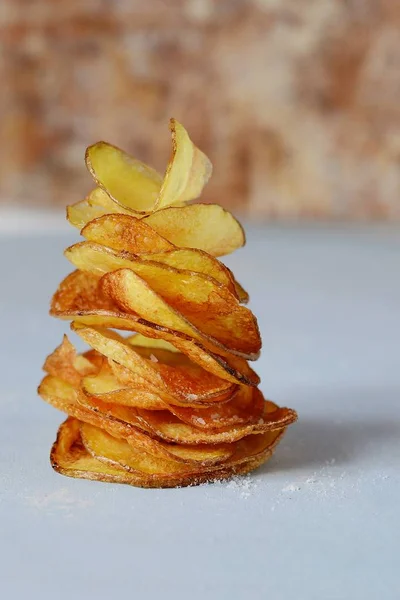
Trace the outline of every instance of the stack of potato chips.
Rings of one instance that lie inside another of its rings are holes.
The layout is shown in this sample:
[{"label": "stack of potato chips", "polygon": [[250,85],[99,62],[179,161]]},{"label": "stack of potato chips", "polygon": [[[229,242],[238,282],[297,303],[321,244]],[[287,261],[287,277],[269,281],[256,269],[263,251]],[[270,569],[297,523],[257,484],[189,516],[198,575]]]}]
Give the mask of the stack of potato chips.
[{"label": "stack of potato chips", "polygon": [[[217,205],[186,204],[199,196],[212,171],[210,161],[192,142],[182,125],[171,119],[172,153],[164,178],[152,169],[113,146],[100,142],[88,148],[85,161],[97,185],[85,200],[69,207],[67,213],[69,223],[80,229],[85,241],[66,249],[65,255],[76,268],[60,285],[52,300],[51,315],[72,321],[71,327],[92,349],[79,355],[67,337],[46,360],[44,368],[47,374],[39,386],[39,393],[43,399],[70,416],[61,426],[51,452],[51,462],[55,470],[69,476],[150,487],[173,487],[223,479],[253,470],[269,458],[288,425],[296,420],[296,411],[267,402],[258,388],[259,378],[247,363],[259,356],[261,341],[256,319],[245,305],[249,297],[229,270],[217,257],[230,253],[245,243],[244,231],[232,215]],[[129,332],[123,336],[114,330]]]}]

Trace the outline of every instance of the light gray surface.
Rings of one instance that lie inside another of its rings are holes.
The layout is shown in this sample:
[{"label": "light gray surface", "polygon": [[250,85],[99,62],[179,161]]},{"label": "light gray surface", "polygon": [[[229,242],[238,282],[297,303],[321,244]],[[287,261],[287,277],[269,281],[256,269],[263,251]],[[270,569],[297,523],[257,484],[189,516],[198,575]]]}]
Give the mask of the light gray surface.
[{"label": "light gray surface", "polygon": [[398,573],[400,484],[399,407],[400,398],[399,327],[400,286],[399,281],[400,234],[392,229],[256,229],[248,230],[249,246],[226,260],[253,297],[251,305],[258,317],[264,341],[264,352],[256,367],[261,375],[264,394],[299,411],[300,421],[289,431],[272,461],[243,483],[236,482],[173,490],[148,490],[69,479],[52,473],[47,456],[62,416],[35,396],[44,357],[58,344],[67,326],[47,316],[48,301],[59,281],[70,269],[61,250],[74,240],[74,235],[1,237],[1,406],[0,503],[1,517],[0,566],[2,598],[78,599],[83,598],[207,599],[340,600],[394,600],[400,597]]}]

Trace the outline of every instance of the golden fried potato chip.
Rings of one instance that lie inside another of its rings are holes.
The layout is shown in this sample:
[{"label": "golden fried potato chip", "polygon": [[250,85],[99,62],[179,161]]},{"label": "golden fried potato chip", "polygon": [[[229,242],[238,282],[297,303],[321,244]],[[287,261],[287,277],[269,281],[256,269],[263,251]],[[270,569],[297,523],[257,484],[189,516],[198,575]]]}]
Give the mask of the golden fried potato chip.
[{"label": "golden fried potato chip", "polygon": [[177,247],[200,249],[214,256],[221,256],[229,254],[245,244],[245,236],[242,227],[232,214],[216,204],[194,204],[182,207],[169,207],[146,216],[143,221],[159,234]]},{"label": "golden fried potato chip", "polygon": [[121,312],[110,298],[106,298],[99,288],[99,277],[93,274],[75,271],[62,281],[52,300],[50,311],[50,315],[63,319],[72,320],[82,325],[105,327],[138,332],[149,338],[166,341],[172,344],[180,351],[187,355],[190,359],[215,375],[231,382],[257,386],[259,378],[244,359],[234,356],[224,357],[207,349],[193,338],[149,322],[134,315]]},{"label": "golden fried potato chip", "polygon": [[159,326],[182,333],[199,341],[213,352],[226,356],[236,355],[253,361],[259,356],[261,341],[257,321],[250,310],[240,305],[228,290],[204,279],[200,284],[196,280],[200,275],[187,274],[171,268],[162,268],[153,264],[145,267],[135,265],[135,272],[130,268],[122,268],[104,275],[101,282],[101,287],[106,296],[110,298],[125,312],[135,314]]},{"label": "golden fried potato chip", "polygon": [[173,352],[179,353],[179,350],[172,344],[163,339],[155,339],[145,336],[141,334],[135,334],[126,339],[132,346],[146,348],[158,348],[163,350],[167,350]]},{"label": "golden fried potato chip", "polygon": [[150,346],[136,345],[134,337],[132,341],[132,336],[124,339],[143,359],[150,361],[153,368],[159,372],[167,389],[173,389],[177,397],[183,400],[203,403],[224,402],[231,398],[237,390],[238,386],[218,377],[203,369],[193,362],[184,354],[154,345]]},{"label": "golden fried potato chip", "polygon": [[43,367],[44,371],[51,375],[59,377],[65,381],[74,385],[79,383],[83,376],[96,373],[98,369],[93,363],[82,355],[78,355],[75,348],[65,334],[61,345],[56,348],[53,353],[47,357]]},{"label": "golden fried potato chip", "polygon": [[155,253],[164,252],[175,249],[175,246],[162,237],[141,219],[124,214],[108,214],[92,220],[82,229],[81,234],[89,241],[97,243],[113,249],[119,251],[127,252],[133,254]]},{"label": "golden fried potato chip", "polygon": [[106,192],[115,203],[138,214],[146,214],[173,204],[186,202],[195,198],[200,194],[211,173],[211,164],[205,155],[194,146],[184,128],[176,120],[171,119],[170,125],[172,136],[172,155],[165,174],[164,179],[153,169],[116,147],[104,142],[99,142],[89,147],[86,152],[86,165],[99,187]]},{"label": "golden fried potato chip", "polygon": [[125,442],[114,438],[103,432],[81,423],[77,419],[69,418],[61,425],[50,455],[51,464],[56,471],[74,477],[129,484],[144,487],[174,487],[188,485],[196,485],[204,482],[225,479],[234,475],[246,473],[255,469],[268,459],[281,436],[281,431],[258,436],[254,436],[237,447],[234,456],[220,466],[196,468],[187,465],[173,466],[163,459],[153,458],[149,461]]},{"label": "golden fried potato chip", "polygon": [[132,212],[115,203],[105,191],[98,187],[92,190],[88,195],[86,199],[89,205],[93,207],[101,207],[105,210],[105,214],[110,214],[115,213],[122,214],[126,214],[130,215]]},{"label": "golden fried potato chip", "polygon": [[140,428],[157,439],[172,443],[186,445],[232,443],[250,435],[266,433],[266,432],[284,429],[289,425],[295,422],[297,418],[296,412],[286,408],[279,408],[274,404],[268,401],[264,402],[263,414],[256,423],[248,424],[239,424],[214,430],[205,430],[183,422],[169,411],[150,411],[105,403],[93,397],[85,397],[78,400],[90,410],[110,416],[123,427],[123,426]]},{"label": "golden fried potato chip", "polygon": [[51,301],[50,314],[54,316],[61,316],[65,311],[78,312],[86,310],[92,306],[95,306],[97,310],[113,310],[118,311],[117,305],[107,296],[103,292],[101,286],[99,286],[100,276],[93,274],[88,275],[87,273],[77,270],[66,277],[60,284]]},{"label": "golden fried potato chip", "polygon": [[[177,269],[192,271],[211,277],[218,282],[224,285],[242,302],[248,302],[248,295],[235,280],[230,270],[213,256],[201,250],[188,248],[178,248],[163,238],[141,219],[126,215],[118,214],[107,214],[90,222],[82,229],[81,233],[88,241],[103,245],[114,250],[124,253],[124,257],[129,258],[128,253],[139,255],[141,259],[152,260]],[[124,263],[120,266],[130,266]]]},{"label": "golden fried potato chip", "polygon": [[[146,428],[159,438],[172,443],[187,444],[205,443],[209,444],[218,443],[231,443],[249,435],[263,433],[283,429],[297,420],[296,412],[287,408],[279,408],[269,401],[265,401],[263,415],[257,423],[223,428],[217,430],[213,432],[205,431],[181,421],[170,412],[137,410],[135,417]],[[129,415],[115,414],[116,418],[123,420]]]},{"label": "golden fried potato chip", "polygon": [[[79,326],[74,328],[77,334],[93,348],[108,358],[128,369],[129,379],[125,383],[138,386],[138,377],[148,389],[150,385],[155,390],[159,391],[163,399],[176,397],[182,401],[205,400],[212,402],[214,398],[218,401],[219,397],[224,394],[233,394],[234,386],[225,380],[221,379],[191,363],[185,356],[154,348],[152,352],[148,349],[133,346],[117,333],[104,329]],[[166,362],[173,362],[167,365]]]},{"label": "golden fried potato chip", "polygon": [[152,211],[157,201],[163,179],[155,170],[116,147],[105,142],[99,142],[87,148],[85,157],[87,167],[99,187],[106,192],[117,205],[135,212],[144,214]]},{"label": "golden fried potato chip", "polygon": [[[204,281],[208,282],[211,290],[214,288],[223,289],[220,283],[224,286],[238,299],[236,288],[237,285],[228,269],[215,258],[198,250],[184,249],[179,249],[151,254],[146,254],[139,256],[130,254],[126,251],[119,252],[111,247],[112,241],[107,245],[104,236],[91,235],[96,229],[98,224],[103,225],[96,220],[83,227],[82,234],[102,241],[102,243],[92,242],[81,242],[72,246],[65,251],[65,255],[79,270],[92,272],[99,275],[121,268],[130,268],[146,280],[150,279],[154,281],[153,271],[165,277],[172,273],[179,273],[191,277],[193,285],[202,285]],[[127,217],[123,215],[105,215],[105,219]],[[239,285],[238,288],[241,296],[247,295]],[[115,246],[122,245],[115,242]],[[138,234],[135,240],[139,240]],[[233,298],[229,297],[232,303]]]},{"label": "golden fried potato chip", "polygon": [[[249,309],[239,304],[236,297],[223,285],[200,273],[190,272],[166,266],[153,261],[140,259],[132,255],[126,255],[92,242],[82,242],[72,246],[65,251],[65,256],[80,270],[100,275],[105,273],[103,290],[126,311],[136,313],[143,318],[203,340],[207,340],[207,347],[211,342],[212,350],[222,353],[229,352],[254,361],[258,357],[261,346],[261,341],[256,318]],[[163,319],[153,318],[162,311]]]},{"label": "golden fried potato chip", "polygon": [[182,421],[200,429],[207,431],[212,431],[223,428],[257,423],[263,415],[264,409],[264,399],[262,394],[258,389],[242,386],[234,396],[229,401],[217,406],[214,405],[206,407],[198,408],[167,405],[168,410]]},{"label": "golden fried potato chip", "polygon": [[80,230],[89,222],[92,220],[107,214],[108,211],[103,208],[99,206],[90,206],[86,199],[74,204],[67,207],[67,219],[69,223]]},{"label": "golden fried potato chip", "polygon": [[42,381],[38,390],[40,396],[47,402],[56,408],[82,421],[103,429],[114,436],[127,440],[129,444],[152,455],[183,463],[202,465],[212,465],[224,462],[233,454],[235,448],[225,444],[213,445],[209,446],[205,444],[198,446],[179,446],[149,437],[138,421],[138,428],[134,424],[133,416],[130,414],[130,422],[123,422],[105,413],[99,412],[95,407],[85,404],[85,400],[75,388],[57,377],[47,376]]},{"label": "golden fried potato chip", "polygon": [[[128,369],[109,358],[108,362],[114,375],[121,385],[131,388],[134,387],[137,392],[155,394],[164,404],[163,409],[172,404],[177,406],[198,408],[218,405],[229,401],[235,394],[237,389],[237,385],[231,385],[219,393],[219,391],[215,392],[212,388],[208,391],[203,388],[201,395],[188,391],[187,383],[188,379],[184,377],[186,385],[181,385],[181,389],[173,395],[167,393],[163,390],[152,385],[147,381],[137,376]],[[115,403],[134,406],[131,401],[125,402],[126,397],[121,394],[119,400]],[[105,401],[112,402],[111,398],[108,400],[104,398]],[[196,390],[189,387],[189,389]]]},{"label": "golden fried potato chip", "polygon": [[214,257],[198,249],[183,249],[178,248],[165,252],[153,253],[149,255],[141,255],[141,259],[151,260],[176,269],[198,273],[209,277],[223,285],[237,298],[241,301],[248,298],[246,293],[241,286],[237,286],[233,276],[229,269]]},{"label": "golden fried potato chip", "polygon": [[170,127],[172,139],[172,154],[168,165],[166,171],[162,185],[154,210],[159,210],[173,204],[185,202],[195,199],[200,195],[212,172],[212,166],[207,156],[194,145],[184,127],[174,119],[170,119]]},{"label": "golden fried potato chip", "polygon": [[126,470],[140,474],[172,474],[176,472],[186,471],[190,473],[191,467],[171,460],[156,457],[130,445],[125,441],[114,437],[98,428],[86,423],[82,423],[80,429],[82,441],[87,451],[95,458],[103,462],[120,466]]},{"label": "golden fried potato chip", "polygon": [[148,410],[165,410],[166,404],[162,400],[155,389],[152,393],[146,381],[143,382],[143,389],[136,386],[128,386],[123,384],[113,373],[108,364],[97,375],[84,377],[81,382],[81,386],[83,393],[108,403],[119,404],[139,408],[144,408]]},{"label": "golden fried potato chip", "polygon": [[210,481],[226,479],[239,474],[245,474],[255,469],[267,460],[271,455],[274,448],[279,440],[279,436],[274,435],[266,441],[261,439],[264,449],[252,454],[241,462],[207,470],[158,475],[145,475],[126,470],[119,465],[115,466],[103,462],[90,455],[82,443],[80,432],[81,424],[77,419],[69,418],[59,427],[57,439],[52,448],[50,458],[53,470],[70,477],[116,483],[123,483],[141,487],[172,487],[196,485]]}]

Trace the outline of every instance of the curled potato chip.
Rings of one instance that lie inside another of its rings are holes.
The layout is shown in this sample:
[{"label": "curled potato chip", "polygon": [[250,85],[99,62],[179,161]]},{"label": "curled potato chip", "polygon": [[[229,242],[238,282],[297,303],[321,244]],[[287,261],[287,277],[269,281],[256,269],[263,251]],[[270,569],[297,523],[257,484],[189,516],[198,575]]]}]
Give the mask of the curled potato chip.
[{"label": "curled potato chip", "polygon": [[164,271],[151,267],[153,277],[159,281],[161,287],[163,281],[170,279],[170,289],[165,290],[162,296],[155,290],[154,280],[146,273],[146,280],[129,269],[120,269],[104,276],[101,283],[102,289],[124,312],[136,314],[159,326],[182,333],[199,341],[213,352],[226,356],[234,354],[254,361],[259,354],[261,344],[257,322],[250,311],[236,303],[227,290],[211,285],[209,291],[202,296],[195,293],[190,298],[187,293],[190,288],[192,276],[170,271]]},{"label": "curled potato chip", "polygon": [[152,211],[156,203],[162,181],[161,176],[154,170],[113,145],[101,141],[87,148],[85,157],[87,167],[99,187],[106,192],[117,205],[135,212],[144,214]]},{"label": "curled potato chip", "polygon": [[169,207],[146,216],[143,221],[159,234],[176,246],[180,247],[200,249],[214,256],[221,256],[229,254],[245,244],[245,235],[241,226],[231,213],[216,204],[195,204],[182,207]]},{"label": "curled potato chip", "polygon": [[101,207],[105,210],[106,214],[114,213],[123,214],[131,214],[130,210],[127,210],[115,203],[103,189],[97,187],[92,190],[88,195],[86,199],[89,205],[93,207]]},{"label": "curled potato chip", "polygon": [[131,255],[126,255],[92,242],[82,242],[72,246],[65,251],[65,255],[79,270],[88,271],[97,275],[107,274],[103,280],[103,291],[127,312],[132,312],[159,325],[169,327],[202,340],[215,351],[232,353],[254,361],[260,353],[261,341],[256,318],[248,308],[240,305],[235,297],[225,286],[202,274],[173,268],[153,261],[140,259]]},{"label": "curled potato chip", "polygon": [[149,411],[105,403],[92,397],[79,398],[88,409],[101,414],[106,414],[112,417],[122,426],[141,428],[150,435],[167,442],[185,445],[232,443],[250,435],[265,433],[269,431],[280,430],[295,422],[297,418],[295,411],[285,408],[278,408],[275,404],[264,400],[263,413],[256,423],[232,425],[214,430],[205,430],[182,421],[168,410],[162,411]]},{"label": "curled potato chip", "polygon": [[122,214],[108,214],[99,217],[88,222],[81,232],[82,236],[88,240],[115,250],[127,252],[136,255],[136,254],[166,252],[175,248],[175,246],[162,237],[155,231],[143,220],[130,215]]},{"label": "curled potato chip", "polygon": [[49,313],[57,317],[66,311],[79,312],[83,310],[87,310],[90,306],[95,306],[97,310],[118,310],[117,305],[108,296],[103,293],[102,289],[99,285],[100,277],[93,274],[89,277],[83,272],[78,270],[73,272],[64,279],[53,296]]},{"label": "curled potato chip", "polygon": [[89,147],[86,152],[86,165],[99,187],[106,192],[115,203],[138,214],[146,214],[162,208],[171,204],[186,202],[195,198],[200,194],[211,173],[211,164],[206,156],[194,146],[185,129],[175,120],[171,118],[170,125],[172,137],[172,155],[165,174],[164,179],[153,169],[114,146],[105,142],[99,142]]},{"label": "curled potato chip", "polygon": [[[156,395],[164,404],[163,408],[165,409],[167,405],[176,405],[176,406],[200,408],[206,406],[213,406],[225,403],[232,399],[237,390],[237,385],[230,385],[223,390],[203,389],[201,394],[197,393],[195,388],[189,387],[193,392],[188,391],[187,385],[188,380],[184,376],[185,381],[184,386],[179,390],[175,390],[174,395],[169,394],[160,389],[150,385],[148,381],[141,379],[122,365],[110,359],[108,360],[113,373],[120,383],[128,388],[135,388],[138,392],[143,393],[149,392]],[[132,402],[125,402],[122,394],[117,404],[123,404],[134,406]],[[103,399],[106,401],[112,402],[111,398],[110,400]]]},{"label": "curled potato chip", "polygon": [[97,375],[84,377],[81,382],[82,391],[85,394],[108,403],[119,404],[139,408],[144,408],[148,410],[165,410],[166,404],[162,400],[156,390],[152,391],[148,389],[147,381],[143,386],[146,389],[141,389],[136,386],[127,386],[121,383],[113,373],[110,368],[101,370]]},{"label": "curled potato chip", "polygon": [[[136,269],[140,275],[128,268],[122,268],[104,275],[101,282],[102,291],[110,298],[125,312],[137,314],[141,317],[157,325],[182,333],[199,341],[213,352],[226,356],[234,354],[254,361],[260,353],[261,343],[257,322],[251,311],[240,305],[225,287],[219,287],[210,282],[203,282],[198,288],[194,288],[195,280],[193,276],[172,269],[164,270],[152,265],[145,269]],[[163,289],[162,295],[157,291]]]},{"label": "curled potato chip", "polygon": [[262,394],[258,389],[242,386],[238,392],[227,402],[221,404],[198,408],[167,405],[168,410],[182,421],[200,429],[203,429],[207,431],[239,425],[244,425],[257,423],[263,415],[264,407],[264,399]]},{"label": "curled potato chip", "polygon": [[67,207],[67,219],[69,223],[80,230],[90,221],[97,218],[107,214],[107,212],[104,208],[97,206],[90,206],[87,201],[88,200],[84,200]]},{"label": "curled potato chip", "polygon": [[123,483],[141,487],[153,488],[158,487],[171,487],[196,485],[210,481],[226,479],[234,475],[245,474],[257,468],[269,458],[280,437],[275,434],[266,439],[260,440],[259,447],[253,453],[249,452],[241,461],[221,466],[212,470],[195,470],[189,473],[159,474],[148,475],[135,473],[115,464],[118,460],[110,459],[114,464],[102,462],[88,453],[82,442],[81,435],[81,424],[77,419],[69,418],[59,427],[57,439],[52,448],[50,458],[53,469],[62,474],[72,477],[116,483]]},{"label": "curled potato chip", "polygon": [[153,456],[157,456],[182,463],[208,465],[221,463],[228,459],[233,453],[235,448],[225,444],[215,445],[186,446],[182,447],[149,437],[138,421],[138,428],[134,425],[132,417],[130,423],[115,419],[110,415],[98,411],[87,405],[78,390],[66,382],[56,377],[46,376],[41,383],[38,390],[39,395],[47,402],[56,408],[83,422],[96,426],[119,438],[127,440],[130,444],[148,453]]},{"label": "curled potato chip", "polygon": [[99,288],[99,279],[97,275],[75,271],[62,281],[51,302],[50,314],[61,319],[72,320],[82,325],[97,326],[138,332],[151,339],[167,341],[180,351],[187,355],[190,359],[215,375],[235,383],[243,383],[249,385],[255,385],[259,384],[259,378],[244,359],[234,356],[224,357],[207,349],[191,337],[147,321],[135,315],[121,312],[114,302],[105,296]]},{"label": "curled potato chip", "polygon": [[212,172],[212,166],[207,156],[194,145],[184,127],[174,119],[170,119],[170,126],[172,141],[172,153],[166,171],[158,199],[154,209],[159,210],[172,204],[187,202],[196,198],[200,195]]},{"label": "curled potato chip", "polygon": [[[138,410],[135,417],[145,428],[159,438],[172,443],[183,444],[212,443],[231,443],[249,435],[256,434],[283,429],[297,420],[296,412],[287,408],[279,408],[269,401],[265,401],[263,416],[255,424],[239,425],[219,429],[213,432],[203,431],[198,428],[183,422],[169,412],[157,411],[157,412]],[[123,415],[116,415],[120,419]]]},{"label": "curled potato chip", "polygon": [[170,343],[163,339],[155,339],[147,337],[141,334],[134,334],[127,339],[130,345],[137,346],[144,348],[157,348],[165,350],[169,350],[171,352],[179,352],[177,348]]},{"label": "curled potato chip", "polygon": [[78,355],[74,347],[65,334],[61,345],[56,348],[53,353],[46,358],[43,368],[48,374],[60,377],[66,381],[73,384],[78,384],[84,375],[96,373],[98,369],[92,362],[83,356]]},{"label": "curled potato chip", "polygon": [[235,280],[230,270],[213,256],[201,250],[188,248],[178,248],[163,238],[141,219],[126,215],[118,214],[108,214],[93,220],[82,229],[81,233],[87,240],[121,252],[139,255],[143,259],[155,261],[174,268],[192,271],[211,277],[224,285],[242,302],[248,302],[248,295]]},{"label": "curled potato chip", "polygon": [[[161,393],[163,398],[167,399],[176,397],[181,400],[206,400],[211,403],[214,398],[218,399],[224,393],[232,394],[233,390],[232,384],[200,368],[181,355],[167,351],[154,348],[152,352],[142,348],[133,346],[118,334],[105,329],[85,327],[75,327],[75,332],[93,348],[105,356],[126,368],[129,374],[126,383],[137,386],[139,377],[147,388],[150,386]],[[173,363],[169,365],[164,362],[169,360]],[[150,358],[145,358],[147,353]]]}]

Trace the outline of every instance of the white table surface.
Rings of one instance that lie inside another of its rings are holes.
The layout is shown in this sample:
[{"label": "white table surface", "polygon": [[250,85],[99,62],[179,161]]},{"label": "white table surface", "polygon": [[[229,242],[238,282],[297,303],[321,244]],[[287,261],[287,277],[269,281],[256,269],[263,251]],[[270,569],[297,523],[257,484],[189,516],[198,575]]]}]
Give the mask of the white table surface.
[{"label": "white table surface", "polygon": [[399,558],[400,544],[400,429],[400,365],[399,354],[400,280],[400,230],[382,228],[248,228],[248,246],[226,260],[252,295],[251,307],[258,317],[264,341],[263,354],[256,367],[262,377],[262,389],[269,398],[299,410],[299,422],[289,430],[272,461],[249,478],[228,483],[173,490],[148,490],[65,478],[51,471],[48,453],[63,416],[35,396],[44,358],[60,341],[68,326],[47,316],[49,298],[60,280],[71,268],[61,254],[64,247],[76,241],[74,231],[30,234],[28,227],[19,235],[6,233],[4,222],[0,238],[1,284],[1,330],[0,577],[1,598],[51,600],[137,598],[187,599],[356,600],[394,600],[400,598]]}]

